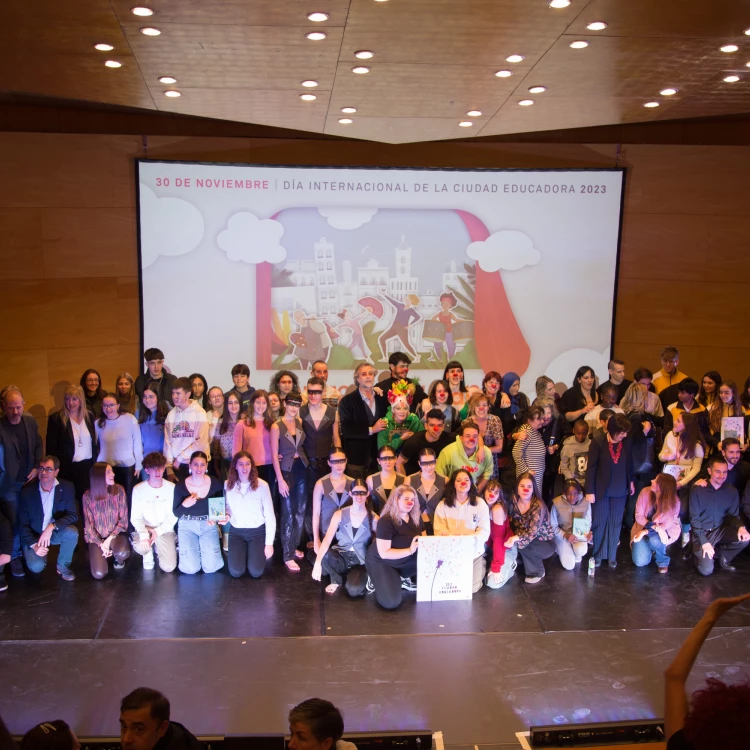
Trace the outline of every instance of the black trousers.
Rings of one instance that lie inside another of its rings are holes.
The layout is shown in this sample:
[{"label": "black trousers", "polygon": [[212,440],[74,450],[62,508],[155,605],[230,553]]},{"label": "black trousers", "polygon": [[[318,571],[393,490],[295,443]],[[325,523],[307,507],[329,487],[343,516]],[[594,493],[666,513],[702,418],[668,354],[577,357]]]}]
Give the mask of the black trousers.
[{"label": "black trousers", "polygon": [[275,471],[272,464],[257,465],[258,477],[268,483],[277,522],[277,531],[276,538],[278,539],[280,531],[280,508],[278,488],[278,483],[276,477]]},{"label": "black trousers", "polygon": [[381,558],[377,551],[375,540],[368,549],[366,557],[366,566],[367,572],[375,587],[375,594],[377,602],[386,609],[395,609],[402,603],[402,597],[401,578],[414,577],[417,572],[417,552],[409,556],[398,560],[385,560]]},{"label": "black trousers", "polygon": [[363,564],[349,565],[354,560],[348,559],[337,550],[329,549],[322,561],[322,568],[324,573],[329,575],[332,583],[341,585],[343,581],[343,576],[346,576],[345,588],[348,594],[353,597],[363,596],[365,592],[367,579],[367,571]]},{"label": "black trousers", "polygon": [[702,547],[695,534],[693,534],[692,545],[693,559],[699,574],[706,576],[711,575],[714,571],[715,562],[719,559],[729,562],[750,543],[738,541],[736,527],[726,524],[720,527],[711,531],[706,534],[708,542],[714,547],[715,554],[714,558],[704,557]]},{"label": "black trousers", "polygon": [[300,543],[304,524],[305,511],[307,503],[306,474],[306,468],[301,459],[294,459],[290,472],[282,472],[283,477],[288,486],[289,491],[287,497],[280,496],[281,514],[281,541],[284,562],[296,559],[294,553]]},{"label": "black trousers", "polygon": [[597,499],[592,508],[593,555],[598,563],[605,559],[615,562],[617,547],[619,541],[627,496],[614,497],[606,496]]},{"label": "black trousers", "polygon": [[246,570],[252,578],[259,578],[263,574],[266,562],[265,553],[265,523],[259,527],[253,528],[242,528],[230,527],[229,541],[227,558],[229,571],[231,576],[237,578],[242,576]]},{"label": "black trousers", "polygon": [[546,541],[534,539],[530,544],[523,548],[518,550],[523,562],[526,577],[543,577],[545,574],[543,560],[547,559],[556,553],[556,549],[553,541]]},{"label": "black trousers", "polygon": [[315,485],[317,481],[330,472],[330,468],[326,459],[319,458],[309,459],[309,465],[307,468],[307,503],[304,521],[304,530],[307,537],[312,540],[313,536],[312,521],[312,497]]}]

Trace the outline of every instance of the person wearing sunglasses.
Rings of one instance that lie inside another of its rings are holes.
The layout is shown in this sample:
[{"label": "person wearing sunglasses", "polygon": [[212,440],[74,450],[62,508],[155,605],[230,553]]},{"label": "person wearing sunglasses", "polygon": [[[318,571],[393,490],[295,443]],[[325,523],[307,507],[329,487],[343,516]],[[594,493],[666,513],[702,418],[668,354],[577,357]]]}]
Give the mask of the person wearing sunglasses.
[{"label": "person wearing sunglasses", "polygon": [[367,579],[367,572],[365,566],[365,556],[377,526],[378,516],[372,510],[366,483],[358,477],[351,484],[351,503],[335,512],[331,519],[325,536],[319,546],[312,574],[313,579],[320,581],[323,574],[328,574],[331,582],[325,589],[326,593],[333,594],[344,582],[343,576],[346,576],[345,588],[349,596],[356,597],[365,595]]},{"label": "person wearing sunglasses", "polygon": [[317,557],[322,541],[328,531],[329,526],[335,513],[351,500],[352,478],[346,475],[347,457],[341,449],[335,447],[330,450],[327,462],[330,472],[316,482],[313,490],[312,507],[312,523],[313,553]]},{"label": "person wearing sunglasses", "polygon": [[438,504],[443,498],[445,491],[447,478],[436,472],[437,457],[435,450],[429,447],[425,447],[419,452],[418,461],[419,471],[411,474],[407,478],[406,483],[416,490],[419,501],[421,516],[428,534],[432,534],[432,526],[435,510]]},{"label": "person wearing sunglasses", "polygon": [[378,513],[383,508],[393,490],[405,483],[405,476],[396,472],[396,456],[392,447],[385,445],[379,449],[377,459],[380,471],[368,476],[366,482],[372,498],[374,508]]}]

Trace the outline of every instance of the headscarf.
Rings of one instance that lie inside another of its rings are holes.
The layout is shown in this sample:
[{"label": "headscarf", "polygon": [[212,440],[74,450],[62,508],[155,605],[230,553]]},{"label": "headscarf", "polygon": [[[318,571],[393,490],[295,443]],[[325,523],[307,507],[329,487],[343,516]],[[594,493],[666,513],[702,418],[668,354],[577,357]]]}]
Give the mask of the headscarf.
[{"label": "headscarf", "polygon": [[509,391],[514,382],[520,381],[520,376],[514,372],[507,372],[502,379],[502,392],[507,394],[511,402],[510,411],[511,409],[511,415],[515,416],[521,409],[521,404],[520,391],[514,396],[510,395]]}]

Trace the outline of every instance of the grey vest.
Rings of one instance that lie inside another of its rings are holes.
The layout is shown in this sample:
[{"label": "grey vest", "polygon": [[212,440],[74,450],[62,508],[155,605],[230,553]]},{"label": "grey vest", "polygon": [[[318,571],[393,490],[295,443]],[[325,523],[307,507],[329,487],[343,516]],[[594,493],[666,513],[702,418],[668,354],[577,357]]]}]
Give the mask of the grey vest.
[{"label": "grey vest", "polygon": [[321,540],[327,532],[332,517],[335,512],[351,502],[350,492],[353,480],[347,476],[341,500],[334,489],[329,474],[321,479],[323,489],[323,493],[321,498],[320,521],[320,528],[319,532]]},{"label": "grey vest", "polygon": [[279,428],[279,447],[280,465],[282,472],[291,472],[295,454],[297,454],[306,467],[309,463],[302,447],[305,437],[302,421],[298,417],[296,420],[296,432],[294,436],[290,434],[286,425],[283,419],[278,419],[276,423]]},{"label": "grey vest", "polygon": [[426,512],[432,522],[437,505],[443,497],[445,490],[446,482],[446,478],[439,474],[435,474],[435,480],[433,485],[428,493],[423,487],[421,480],[421,471],[408,476],[407,483],[415,489],[418,495],[420,504],[420,510],[422,513]]},{"label": "grey vest", "polygon": [[356,530],[352,527],[351,518],[351,506],[347,506],[341,512],[341,519],[336,536],[337,541],[334,548],[344,551],[354,551],[361,565],[365,563],[365,555],[371,539],[372,533],[372,529],[367,514],[364,518],[361,524]]}]

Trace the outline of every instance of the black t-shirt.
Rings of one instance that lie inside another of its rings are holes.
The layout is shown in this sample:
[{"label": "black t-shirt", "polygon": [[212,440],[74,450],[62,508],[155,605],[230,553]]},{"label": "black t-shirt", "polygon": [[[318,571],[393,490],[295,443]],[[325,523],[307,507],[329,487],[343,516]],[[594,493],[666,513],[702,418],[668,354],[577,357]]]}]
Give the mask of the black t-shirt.
[{"label": "black t-shirt", "polygon": [[447,446],[455,442],[455,439],[443,432],[438,440],[434,442],[427,441],[427,431],[422,431],[414,435],[404,442],[400,452],[405,460],[405,474],[408,475],[419,472],[420,468],[418,461],[420,451],[425,448],[430,448],[435,451],[436,457],[440,454],[441,450]]},{"label": "black t-shirt", "polygon": [[208,493],[205,498],[199,499],[192,507],[185,507],[181,504],[191,493],[184,480],[177,483],[174,490],[173,509],[174,515],[179,518],[185,515],[193,517],[208,516],[208,497],[218,497],[223,495],[223,485],[221,481],[215,477],[210,477],[211,481]]},{"label": "black t-shirt", "polygon": [[17,444],[19,452],[19,465],[15,480],[17,482],[26,482],[29,471],[29,456],[28,443],[25,425],[23,419],[17,425],[13,424],[8,420],[8,424],[15,443]]},{"label": "black t-shirt", "polygon": [[398,527],[390,517],[381,517],[377,524],[376,537],[378,539],[391,541],[391,547],[394,549],[406,549],[410,547],[413,538],[421,534],[423,529],[421,519],[419,525],[415,527],[411,519],[407,522],[402,521]]}]

